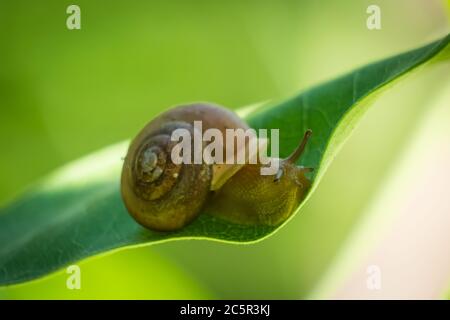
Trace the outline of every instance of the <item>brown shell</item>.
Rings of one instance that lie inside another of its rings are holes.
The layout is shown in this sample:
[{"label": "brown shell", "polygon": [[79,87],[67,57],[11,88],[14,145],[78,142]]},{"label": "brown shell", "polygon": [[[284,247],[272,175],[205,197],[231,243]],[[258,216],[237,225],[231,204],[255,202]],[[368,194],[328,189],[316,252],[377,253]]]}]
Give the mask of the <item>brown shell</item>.
[{"label": "brown shell", "polygon": [[[247,124],[231,111],[221,107],[209,104],[198,103],[174,108],[161,114],[145,126],[138,135],[131,143],[123,166],[121,182],[121,193],[126,207],[135,220],[149,229],[164,231],[175,230],[183,227],[196,217],[205,203],[210,191],[213,180],[214,170],[213,166],[204,164],[186,164],[176,165],[171,161],[170,152],[174,145],[170,140],[171,132],[177,128],[185,128],[191,131],[192,137],[194,121],[202,121],[203,129],[215,128],[220,130],[224,133],[226,128],[248,128]],[[150,149],[157,156],[148,153]],[[148,162],[153,166],[148,168]],[[227,171],[222,168],[221,172]],[[221,175],[216,173],[216,177]]]}]

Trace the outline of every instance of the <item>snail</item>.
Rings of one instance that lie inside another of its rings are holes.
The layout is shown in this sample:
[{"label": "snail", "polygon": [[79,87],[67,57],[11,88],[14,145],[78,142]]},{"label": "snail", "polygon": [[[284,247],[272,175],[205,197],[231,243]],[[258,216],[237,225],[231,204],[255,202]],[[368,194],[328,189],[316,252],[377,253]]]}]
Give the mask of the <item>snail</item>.
[{"label": "snail", "polygon": [[[293,212],[304,197],[310,185],[310,181],[304,174],[313,170],[295,164],[302,154],[312,131],[306,131],[300,144],[287,159],[277,159],[279,164],[278,171],[273,175],[261,175],[260,170],[262,163],[226,164],[209,164],[204,161],[200,162],[178,164],[171,159],[171,152],[177,143],[170,138],[175,129],[185,129],[194,136],[194,121],[201,121],[204,129],[215,128],[224,133],[226,129],[249,129],[248,124],[232,111],[220,106],[206,103],[198,103],[175,107],[164,112],[148,123],[132,141],[124,161],[121,178],[121,195],[128,212],[140,224],[149,229],[159,231],[171,231],[181,229],[195,219],[202,211],[216,217],[235,223],[247,225],[263,225],[276,226],[285,221]],[[222,141],[225,149],[226,140]]]}]

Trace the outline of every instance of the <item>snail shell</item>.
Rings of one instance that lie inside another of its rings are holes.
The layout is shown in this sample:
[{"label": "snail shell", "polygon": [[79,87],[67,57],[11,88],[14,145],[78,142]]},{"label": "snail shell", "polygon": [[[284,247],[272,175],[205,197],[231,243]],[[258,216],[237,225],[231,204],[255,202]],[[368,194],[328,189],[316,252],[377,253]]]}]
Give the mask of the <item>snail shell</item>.
[{"label": "snail shell", "polygon": [[122,172],[121,185],[121,192],[126,208],[136,221],[148,228],[162,231],[175,230],[183,227],[196,217],[205,203],[211,189],[220,184],[230,172],[236,172],[240,166],[228,165],[186,164],[174,164],[171,159],[171,150],[177,143],[170,140],[172,132],[179,127],[189,130],[193,139],[194,121],[202,121],[203,129],[215,128],[220,130],[224,135],[227,128],[240,128],[247,129],[248,125],[232,112],[224,108],[215,105],[198,103],[175,108],[163,113],[146,125],[132,142],[126,155]]}]

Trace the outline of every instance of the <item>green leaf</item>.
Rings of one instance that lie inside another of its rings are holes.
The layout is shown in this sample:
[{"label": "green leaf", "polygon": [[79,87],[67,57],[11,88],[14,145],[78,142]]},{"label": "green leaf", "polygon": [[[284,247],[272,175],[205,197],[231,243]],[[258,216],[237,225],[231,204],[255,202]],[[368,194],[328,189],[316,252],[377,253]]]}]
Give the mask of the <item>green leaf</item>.
[{"label": "green leaf", "polygon": [[[206,239],[240,243],[254,242],[267,237],[281,227],[253,226],[237,225],[203,214],[191,224],[178,232],[155,232],[144,229],[129,216],[122,202],[119,191],[119,181],[122,159],[126,152],[127,143],[121,143],[86,157],[62,168],[27,192],[23,197],[0,211],[0,285],[14,284],[42,276],[81,259],[116,249],[179,239]],[[240,110],[253,128],[280,128],[281,156],[287,156],[296,145],[307,128],[311,128],[314,134],[301,161],[303,165],[316,168],[309,197],[328,166],[358,121],[381,90],[418,67],[435,61],[450,60],[449,42],[450,35],[426,46],[361,68],[334,80],[308,90],[286,101],[268,106]]]}]

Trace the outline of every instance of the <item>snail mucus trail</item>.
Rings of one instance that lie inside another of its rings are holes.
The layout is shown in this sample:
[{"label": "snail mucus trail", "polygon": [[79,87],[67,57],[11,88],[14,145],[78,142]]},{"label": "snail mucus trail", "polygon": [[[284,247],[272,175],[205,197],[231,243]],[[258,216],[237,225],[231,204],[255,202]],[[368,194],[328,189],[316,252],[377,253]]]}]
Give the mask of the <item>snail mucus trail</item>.
[{"label": "snail mucus trail", "polygon": [[262,163],[250,164],[229,164],[185,163],[177,164],[172,161],[171,151],[179,142],[170,140],[173,131],[180,128],[190,131],[192,140],[194,136],[194,121],[201,121],[204,130],[215,128],[223,134],[223,155],[227,144],[225,133],[226,129],[249,129],[248,125],[233,112],[217,105],[201,103],[187,105],[179,106],[164,112],[148,123],[132,141],[124,161],[121,179],[121,194],[127,210],[136,221],[148,229],[159,231],[170,231],[182,228],[192,221],[203,211],[209,214],[234,223],[249,225],[267,225],[274,226],[282,223],[292,214],[304,197],[310,185],[310,180],[304,175],[313,169],[295,165],[305,148],[312,131],[308,129],[299,145],[287,159],[279,159],[278,171],[272,175],[261,175]]}]

